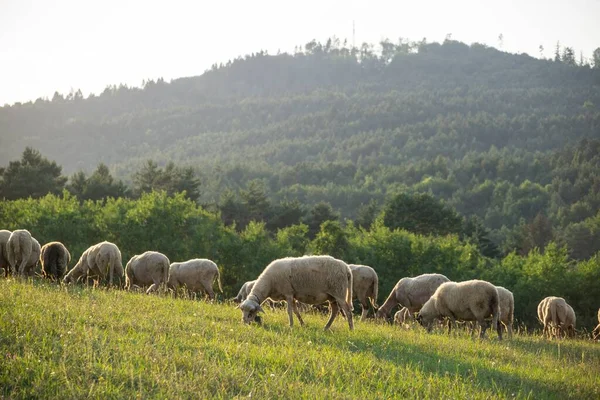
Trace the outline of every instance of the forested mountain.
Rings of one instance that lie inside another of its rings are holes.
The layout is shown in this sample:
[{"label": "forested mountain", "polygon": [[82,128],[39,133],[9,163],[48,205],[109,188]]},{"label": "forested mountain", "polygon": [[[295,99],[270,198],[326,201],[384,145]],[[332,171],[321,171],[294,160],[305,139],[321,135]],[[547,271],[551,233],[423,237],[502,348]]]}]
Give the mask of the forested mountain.
[{"label": "forested mountain", "polygon": [[[162,80],[145,82],[143,88],[109,87],[101,94],[84,99],[80,92],[0,109],[0,157],[2,166],[19,157],[27,145],[60,164],[68,175],[82,169],[91,172],[102,162],[127,183],[149,158],[162,167],[169,162],[194,169],[201,182],[199,201],[204,204],[234,202],[259,181],[261,189],[274,201],[295,200],[308,207],[325,200],[344,217],[355,219],[370,206],[374,216],[388,198],[401,192],[429,192],[467,217],[477,216],[492,233],[494,240],[508,249],[519,246],[524,250],[543,246],[550,240],[565,240],[571,248],[583,238],[591,243],[600,233],[600,66],[578,65],[566,48],[551,61],[502,52],[490,47],[447,40],[443,43],[381,42],[378,48],[366,44],[354,49],[333,38],[322,44],[314,40],[292,54],[267,55],[264,51],[217,65],[200,76],[166,82]],[[576,258],[586,258],[594,252],[586,246]]]}]

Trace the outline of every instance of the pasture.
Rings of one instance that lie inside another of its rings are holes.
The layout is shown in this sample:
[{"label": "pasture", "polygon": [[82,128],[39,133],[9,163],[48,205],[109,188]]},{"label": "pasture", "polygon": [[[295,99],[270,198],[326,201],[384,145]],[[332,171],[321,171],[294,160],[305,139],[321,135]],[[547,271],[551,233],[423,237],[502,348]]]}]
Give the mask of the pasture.
[{"label": "pasture", "polygon": [[268,311],[263,315],[264,326],[246,326],[241,323],[241,312],[232,305],[112,290],[74,286],[66,287],[37,280],[1,279],[0,284],[0,398],[258,398],[322,398],[345,399],[412,398],[432,399],[449,398],[489,399],[493,398],[600,399],[600,344],[587,340],[542,341],[541,337],[516,334],[513,340],[497,341],[495,333],[488,332],[486,340],[471,339],[464,331],[452,337],[440,332],[428,334],[418,325],[408,330],[393,326],[355,320],[355,331],[350,332],[344,320],[338,317],[329,332],[322,331],[327,316],[309,313],[303,315],[307,326],[289,329],[285,310]]}]

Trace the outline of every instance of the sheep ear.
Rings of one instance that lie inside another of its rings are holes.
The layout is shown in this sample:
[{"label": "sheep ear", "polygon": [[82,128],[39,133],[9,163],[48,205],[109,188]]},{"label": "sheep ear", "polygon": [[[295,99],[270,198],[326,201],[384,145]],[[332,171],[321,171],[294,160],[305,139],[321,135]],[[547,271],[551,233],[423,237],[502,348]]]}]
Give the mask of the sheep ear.
[{"label": "sheep ear", "polygon": [[263,312],[263,313],[265,312],[261,305],[258,305],[257,310],[257,312]]}]

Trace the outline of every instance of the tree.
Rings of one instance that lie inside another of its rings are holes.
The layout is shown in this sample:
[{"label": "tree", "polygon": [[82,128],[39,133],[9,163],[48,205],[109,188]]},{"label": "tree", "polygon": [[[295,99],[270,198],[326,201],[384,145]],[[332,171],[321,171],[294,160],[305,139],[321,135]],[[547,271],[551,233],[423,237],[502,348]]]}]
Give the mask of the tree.
[{"label": "tree", "polygon": [[247,183],[246,190],[240,190],[240,196],[242,200],[242,203],[245,208],[249,220],[260,221],[265,221],[269,215],[271,210],[271,205],[267,195],[264,184],[261,180],[255,179]]},{"label": "tree", "polygon": [[195,175],[193,168],[189,167],[185,168],[177,167],[173,162],[169,162],[164,169],[160,168],[153,160],[147,160],[141,168],[133,176],[134,192],[137,196],[155,190],[164,190],[169,194],[179,193],[185,191],[186,197],[193,200],[197,200],[200,195],[199,189],[201,184],[199,179]]},{"label": "tree", "polygon": [[314,254],[323,255],[330,255],[337,258],[344,259],[349,249],[349,243],[347,234],[341,226],[339,221],[328,220],[322,223],[319,231],[311,245]]},{"label": "tree", "polygon": [[374,221],[377,216],[379,208],[378,202],[372,199],[369,203],[365,204],[361,204],[358,210],[357,215],[356,222],[360,227],[365,228],[369,228]]},{"label": "tree", "polygon": [[110,197],[116,198],[126,196],[127,192],[127,188],[122,181],[115,181],[106,165],[101,163],[88,179],[84,172],[80,171],[74,174],[71,179],[71,183],[66,187],[70,192],[82,200],[98,200]]},{"label": "tree", "polygon": [[306,212],[301,203],[297,200],[287,201],[289,200],[284,200],[279,204],[273,207],[272,207],[269,219],[267,222],[267,227],[271,232],[275,232],[280,229],[294,225],[299,224]]},{"label": "tree", "polygon": [[570,47],[565,47],[563,50],[562,58],[562,62],[566,64],[574,66],[577,65],[574,48]]},{"label": "tree", "polygon": [[388,202],[384,208],[384,224],[391,229],[404,229],[415,233],[427,235],[444,235],[452,233],[460,233],[462,229],[462,219],[455,210],[445,205],[441,202],[430,195],[425,193],[410,194],[408,193],[402,193],[397,195]]},{"label": "tree", "polygon": [[306,217],[304,222],[308,225],[309,229],[308,235],[311,239],[315,237],[320,228],[322,223],[326,221],[335,221],[339,219],[339,214],[334,211],[330,203],[322,201],[313,206]]},{"label": "tree", "polygon": [[11,161],[7,167],[0,170],[1,175],[0,186],[0,198],[4,198],[8,200],[31,197],[36,198],[42,197],[49,193],[56,194],[61,193],[68,178],[62,175],[62,167],[42,156],[38,150],[28,147],[24,151],[20,161]]},{"label": "tree", "polygon": [[596,69],[600,69],[600,47],[599,47],[595,49],[592,55],[593,65],[594,68]]},{"label": "tree", "polygon": [[484,256],[492,258],[500,258],[502,255],[498,247],[489,237],[489,230],[485,228],[481,220],[476,216],[465,219],[463,230],[461,234],[461,238],[471,242],[476,245],[479,250]]}]

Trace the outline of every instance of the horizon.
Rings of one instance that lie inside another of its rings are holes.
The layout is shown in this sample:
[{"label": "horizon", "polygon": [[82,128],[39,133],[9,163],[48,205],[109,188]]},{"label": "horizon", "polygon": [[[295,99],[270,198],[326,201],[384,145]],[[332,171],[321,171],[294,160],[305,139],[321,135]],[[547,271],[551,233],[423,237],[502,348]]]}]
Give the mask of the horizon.
[{"label": "horizon", "polygon": [[425,4],[393,4],[380,0],[369,3],[332,1],[323,6],[313,0],[305,1],[299,9],[271,0],[263,1],[259,5],[229,0],[218,4],[204,5],[188,1],[172,1],[167,8],[155,2],[109,0],[101,4],[82,4],[75,0],[63,0],[50,4],[41,0],[34,0],[26,4],[17,0],[7,0],[0,4],[0,61],[4,70],[0,77],[0,105],[29,102],[41,98],[51,99],[54,92],[65,94],[80,89],[86,98],[92,93],[98,95],[108,86],[124,84],[130,87],[141,87],[143,80],[162,78],[166,81],[201,75],[214,64],[224,63],[237,57],[264,50],[273,55],[279,51],[293,53],[294,46],[301,46],[314,39],[323,43],[330,37],[335,36],[352,44],[354,22],[356,47],[364,42],[377,45],[385,37],[396,43],[399,37],[414,41],[442,42],[448,33],[455,40],[468,44],[479,43],[510,53],[525,53],[540,59],[539,46],[544,46],[543,58],[552,58],[556,43],[573,48],[578,61],[581,54],[589,60],[594,49],[600,46],[600,41],[594,44],[594,38],[600,38],[600,25],[596,23],[595,16],[600,15],[600,0],[575,0],[567,7],[557,0],[546,1],[542,6],[535,0],[510,0],[497,4],[481,4],[477,1],[463,0],[450,4],[438,0]]}]

